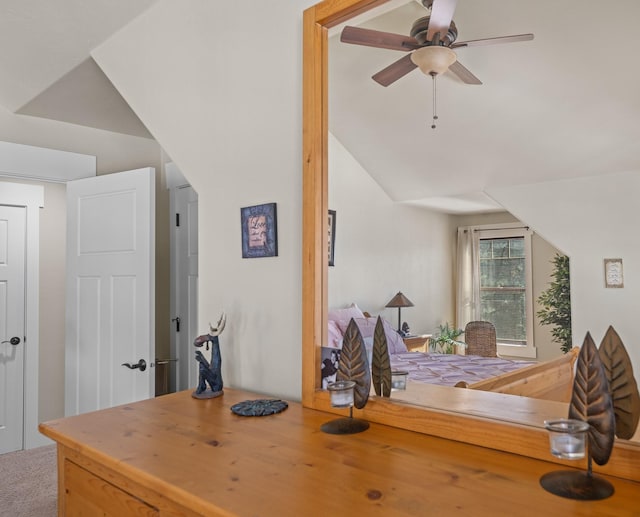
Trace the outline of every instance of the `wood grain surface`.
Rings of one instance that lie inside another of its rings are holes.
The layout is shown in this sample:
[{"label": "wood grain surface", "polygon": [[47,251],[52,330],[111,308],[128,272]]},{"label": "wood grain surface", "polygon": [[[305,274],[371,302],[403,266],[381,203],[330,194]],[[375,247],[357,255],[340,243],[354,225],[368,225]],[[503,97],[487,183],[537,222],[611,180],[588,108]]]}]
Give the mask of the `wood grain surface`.
[{"label": "wood grain surface", "polygon": [[[265,417],[241,417],[230,412],[231,404],[265,396],[226,388],[223,398],[196,401],[188,391],[42,424],[41,431],[59,443],[61,464],[79,475],[70,462],[96,476],[97,480],[83,479],[83,486],[97,485],[102,493],[109,494],[101,479],[158,511],[160,515],[180,514],[268,516],[333,514],[378,516],[413,515],[520,515],[640,515],[640,483],[609,477],[615,488],[614,496],[604,501],[588,502],[571,501],[549,494],[540,487],[538,478],[560,466],[542,461],[372,423],[368,431],[355,435],[339,436],[322,433],[319,426],[336,415],[304,408],[293,402],[283,413]],[[61,507],[64,513],[64,470],[61,475]]]}]

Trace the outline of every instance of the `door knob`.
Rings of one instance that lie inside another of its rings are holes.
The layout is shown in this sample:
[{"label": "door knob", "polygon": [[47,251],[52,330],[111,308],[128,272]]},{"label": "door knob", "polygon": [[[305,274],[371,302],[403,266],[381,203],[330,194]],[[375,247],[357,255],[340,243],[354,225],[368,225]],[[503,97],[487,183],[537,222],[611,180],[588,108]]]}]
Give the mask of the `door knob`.
[{"label": "door knob", "polygon": [[144,359],[140,359],[137,363],[132,365],[129,363],[122,363],[122,366],[124,366],[130,369],[141,369],[139,370],[143,372],[146,370],[147,364],[145,360]]},{"label": "door knob", "polygon": [[15,346],[19,344],[21,341],[21,339],[19,337],[15,336],[9,340],[0,342],[1,343],[10,343],[10,344]]}]

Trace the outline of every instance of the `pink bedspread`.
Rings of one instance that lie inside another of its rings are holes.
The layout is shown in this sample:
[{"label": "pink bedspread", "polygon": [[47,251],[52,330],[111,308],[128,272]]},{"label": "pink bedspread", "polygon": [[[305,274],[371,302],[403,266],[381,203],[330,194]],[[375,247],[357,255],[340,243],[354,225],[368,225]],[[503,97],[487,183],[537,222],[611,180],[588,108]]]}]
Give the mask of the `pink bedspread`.
[{"label": "pink bedspread", "polygon": [[408,352],[390,355],[392,370],[400,370],[409,371],[409,380],[447,386],[453,386],[460,381],[465,381],[470,384],[535,364],[535,361],[519,360],[513,360],[469,355],[465,356],[460,355],[416,352]]}]

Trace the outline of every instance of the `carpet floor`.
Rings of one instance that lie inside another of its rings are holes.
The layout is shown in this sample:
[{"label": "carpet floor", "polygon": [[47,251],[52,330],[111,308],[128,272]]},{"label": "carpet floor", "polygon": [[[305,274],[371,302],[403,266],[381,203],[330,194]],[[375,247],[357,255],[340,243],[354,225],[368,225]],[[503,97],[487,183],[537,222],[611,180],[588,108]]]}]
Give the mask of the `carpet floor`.
[{"label": "carpet floor", "polygon": [[0,455],[0,517],[54,517],[57,513],[57,494],[56,445],[49,445],[33,449],[14,452]]}]

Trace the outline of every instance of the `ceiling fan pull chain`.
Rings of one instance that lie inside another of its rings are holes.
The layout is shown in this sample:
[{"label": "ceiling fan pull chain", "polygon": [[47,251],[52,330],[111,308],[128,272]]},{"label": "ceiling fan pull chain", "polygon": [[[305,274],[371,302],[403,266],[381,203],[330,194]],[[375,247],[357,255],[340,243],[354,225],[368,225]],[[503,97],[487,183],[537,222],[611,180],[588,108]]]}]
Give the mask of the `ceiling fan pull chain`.
[{"label": "ceiling fan pull chain", "polygon": [[431,126],[432,130],[436,128],[436,124],[435,122],[438,118],[436,110],[436,78],[437,74],[435,73],[431,73],[432,78],[433,94],[433,104],[432,108],[433,114],[433,122]]}]

